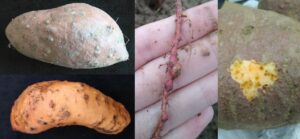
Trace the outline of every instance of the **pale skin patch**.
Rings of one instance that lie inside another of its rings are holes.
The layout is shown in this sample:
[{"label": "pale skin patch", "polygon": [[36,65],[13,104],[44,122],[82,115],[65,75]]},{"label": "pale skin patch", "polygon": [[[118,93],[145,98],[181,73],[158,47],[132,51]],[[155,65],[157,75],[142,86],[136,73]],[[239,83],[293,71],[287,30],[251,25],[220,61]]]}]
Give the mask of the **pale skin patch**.
[{"label": "pale skin patch", "polygon": [[273,85],[276,80],[278,79],[276,66],[274,62],[266,63],[259,63],[254,60],[242,60],[236,59],[230,67],[231,76],[233,80],[234,80],[240,84],[240,88],[243,90],[243,94],[249,102],[256,98],[258,95],[258,89],[264,89],[269,86]]}]

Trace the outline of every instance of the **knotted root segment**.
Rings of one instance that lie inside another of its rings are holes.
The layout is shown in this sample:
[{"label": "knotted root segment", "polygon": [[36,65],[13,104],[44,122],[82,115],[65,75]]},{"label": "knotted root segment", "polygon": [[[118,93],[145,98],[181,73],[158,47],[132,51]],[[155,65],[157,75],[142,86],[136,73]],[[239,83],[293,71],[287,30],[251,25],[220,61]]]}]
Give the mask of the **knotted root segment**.
[{"label": "knotted root segment", "polygon": [[180,0],[176,0],[176,25],[175,36],[172,42],[172,47],[170,51],[170,55],[169,60],[167,64],[166,78],[164,86],[164,90],[162,94],[161,114],[160,119],[153,133],[151,138],[154,139],[160,139],[161,137],[160,133],[163,128],[164,124],[168,119],[168,95],[171,90],[172,92],[173,86],[173,82],[180,74],[181,69],[181,65],[179,62],[177,51],[179,44],[181,40],[181,30],[183,21],[182,18],[183,18],[182,13],[182,7],[181,2]]}]

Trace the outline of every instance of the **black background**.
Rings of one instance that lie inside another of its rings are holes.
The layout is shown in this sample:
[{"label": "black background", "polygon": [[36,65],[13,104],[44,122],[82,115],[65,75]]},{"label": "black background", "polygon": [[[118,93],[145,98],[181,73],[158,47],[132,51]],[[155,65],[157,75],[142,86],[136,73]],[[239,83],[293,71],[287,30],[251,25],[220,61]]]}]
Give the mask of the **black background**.
[{"label": "black background", "polygon": [[[123,74],[134,73],[134,1],[132,0],[69,0],[1,0],[0,11],[0,74],[3,73],[50,73],[85,74],[105,74],[112,73]],[[129,52],[129,61],[118,63],[112,66],[104,68],[100,68],[91,70],[78,70],[66,68],[50,64],[45,63],[32,59],[26,57],[16,51],[16,50],[8,48],[9,41],[7,39],[5,35],[5,28],[13,18],[19,15],[33,10],[37,10],[53,8],[61,6],[72,2],[83,2],[99,8],[103,10],[109,14],[114,20],[118,19],[117,23],[120,27],[122,31],[125,36],[125,41],[129,39],[129,43],[126,45]]]},{"label": "black background", "polygon": [[[134,138],[134,84],[134,75],[119,75],[111,76],[103,75],[99,76],[91,75],[81,75],[77,76],[73,75],[51,75],[53,76],[45,75],[32,75],[28,76],[24,75],[0,75],[0,135],[0,139],[94,139],[98,138],[119,139],[130,139]],[[10,114],[11,108],[14,102],[20,94],[27,86],[37,82],[44,81],[48,80],[60,80],[77,81],[86,83],[100,90],[105,94],[112,97],[115,100],[122,103],[130,113],[131,117],[131,122],[129,126],[121,133],[117,135],[107,135],[99,133],[91,129],[85,127],[77,126],[71,126],[55,128],[46,131],[39,134],[31,135],[18,132],[12,131],[10,123]]]}]

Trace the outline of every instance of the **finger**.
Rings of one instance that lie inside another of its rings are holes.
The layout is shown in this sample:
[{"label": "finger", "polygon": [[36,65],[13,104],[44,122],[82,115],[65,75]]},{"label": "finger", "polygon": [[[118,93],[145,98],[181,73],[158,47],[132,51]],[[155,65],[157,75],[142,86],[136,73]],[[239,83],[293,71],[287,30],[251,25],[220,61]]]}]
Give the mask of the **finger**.
[{"label": "finger", "polygon": [[[216,71],[197,81],[193,83],[188,86],[178,90],[174,93],[170,95],[169,100],[169,108],[168,113],[169,115],[168,120],[165,124],[163,129],[161,133],[163,135],[165,134],[175,127],[179,126],[187,120],[190,119],[198,113],[202,112],[204,109],[213,104],[217,102],[217,73]],[[138,139],[150,138],[159,120],[161,112],[161,101],[160,101],[140,111],[135,114],[135,126],[136,132],[135,137]]]},{"label": "finger", "polygon": [[[215,32],[197,41],[196,41],[189,46],[185,47],[187,49],[182,49],[178,51],[179,61],[182,64],[181,73],[178,78],[175,78],[173,88],[174,90],[182,87],[196,80],[217,69],[217,33]],[[168,56],[166,57],[163,56],[158,58],[143,66],[143,67],[136,71],[135,75],[135,110],[137,111],[154,103],[159,100],[163,91],[166,74],[166,64],[168,60]]]},{"label": "finger", "polygon": [[164,136],[163,139],[195,139],[202,132],[212,119],[213,117],[214,112],[211,106],[210,106],[202,112],[200,113],[202,114],[198,116],[198,115],[176,128],[171,131]]},{"label": "finger", "polygon": [[[171,42],[174,36],[175,30],[175,16],[171,16],[171,17],[149,24],[136,29],[135,34],[135,69],[137,69],[146,63],[157,57],[161,56],[167,52],[170,48]],[[184,13],[191,22],[184,22],[182,29],[182,41],[180,42],[180,46],[183,46],[190,42],[196,40],[217,29],[217,1],[215,0],[190,9],[185,12]]]}]

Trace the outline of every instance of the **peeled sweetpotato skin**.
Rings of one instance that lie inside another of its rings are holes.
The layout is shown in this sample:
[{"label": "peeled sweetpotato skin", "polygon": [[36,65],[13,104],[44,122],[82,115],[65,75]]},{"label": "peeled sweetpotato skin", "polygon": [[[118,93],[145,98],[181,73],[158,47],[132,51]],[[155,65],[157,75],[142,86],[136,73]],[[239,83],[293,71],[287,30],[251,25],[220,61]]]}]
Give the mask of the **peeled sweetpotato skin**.
[{"label": "peeled sweetpotato skin", "polygon": [[[219,114],[218,127],[226,129],[243,129],[258,130],[277,127],[300,122],[300,45],[300,24],[296,21],[288,17],[272,12],[243,7],[235,4],[226,3],[223,8],[219,11],[219,40],[218,57],[219,63],[218,67],[219,99]],[[262,89],[258,89],[258,96],[251,101],[247,100],[242,91],[239,84],[232,78],[229,69],[236,59],[243,60],[254,60],[263,63],[268,63],[273,62],[276,66],[278,77],[274,84]]]},{"label": "peeled sweetpotato skin", "polygon": [[109,134],[117,134],[123,131],[130,123],[130,115],[124,106],[120,103],[105,95],[98,90],[86,84],[78,82],[60,81],[46,81],[42,82],[36,83],[27,87],[17,99],[12,108],[10,119],[13,130],[29,134],[37,134],[52,128],[64,126],[77,125],[83,126],[94,129],[100,133]]},{"label": "peeled sweetpotato skin", "polygon": [[293,18],[299,21],[300,21],[300,2],[299,0],[260,0],[259,7],[259,8],[267,10],[275,11],[279,13]]},{"label": "peeled sweetpotato skin", "polygon": [[75,69],[88,69],[106,67],[122,61],[128,60],[129,55],[126,48],[122,32],[116,22],[105,12],[93,6],[83,3],[72,3],[57,8],[27,12],[13,19],[8,25],[5,33],[12,46],[20,53],[28,57],[48,63]]}]

